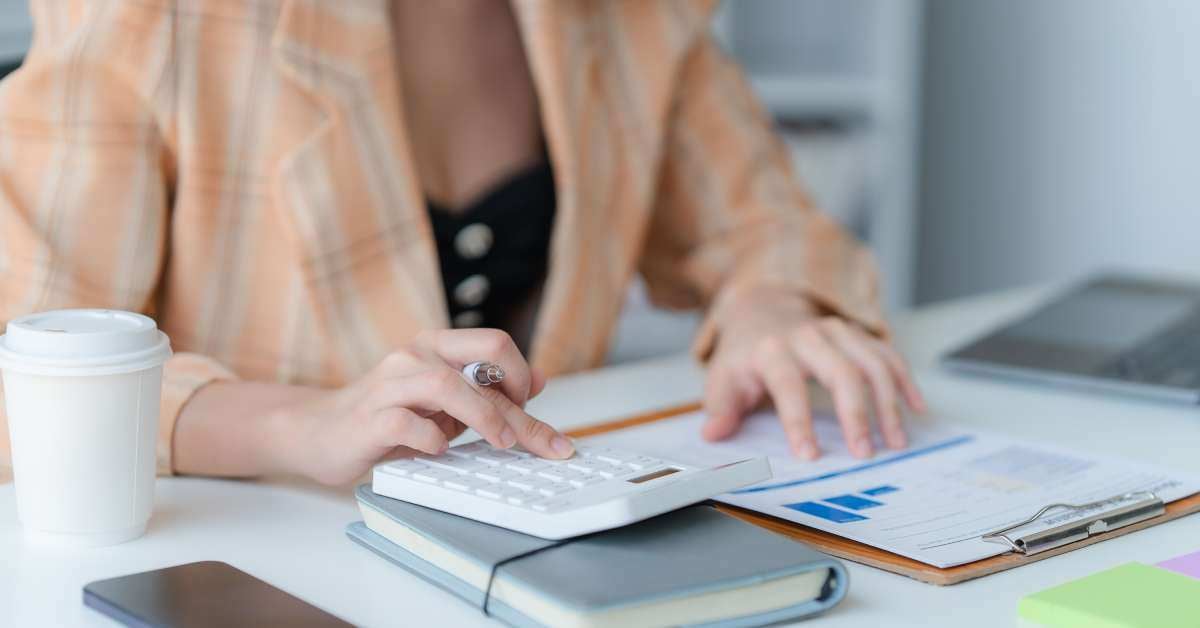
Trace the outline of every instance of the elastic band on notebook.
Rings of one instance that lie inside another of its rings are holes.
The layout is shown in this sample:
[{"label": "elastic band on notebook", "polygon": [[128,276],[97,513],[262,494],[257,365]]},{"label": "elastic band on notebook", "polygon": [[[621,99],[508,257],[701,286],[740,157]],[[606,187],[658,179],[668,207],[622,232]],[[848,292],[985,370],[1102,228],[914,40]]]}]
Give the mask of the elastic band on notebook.
[{"label": "elastic band on notebook", "polygon": [[564,546],[580,540],[586,539],[609,530],[599,531],[576,537],[561,540],[549,545],[544,546],[500,560],[491,566],[481,609],[484,616],[491,618],[489,607],[490,598],[495,578],[499,569],[506,564],[552,549]]},{"label": "elastic band on notebook", "polygon": [[[550,549],[556,548],[608,532],[613,530],[601,530],[599,531],[558,541],[552,544],[541,547],[500,560],[491,566],[485,590],[481,608],[483,615],[490,618],[489,603],[494,582],[499,569],[506,564],[537,554]],[[715,502],[706,501],[695,505],[702,505],[715,509]]]}]

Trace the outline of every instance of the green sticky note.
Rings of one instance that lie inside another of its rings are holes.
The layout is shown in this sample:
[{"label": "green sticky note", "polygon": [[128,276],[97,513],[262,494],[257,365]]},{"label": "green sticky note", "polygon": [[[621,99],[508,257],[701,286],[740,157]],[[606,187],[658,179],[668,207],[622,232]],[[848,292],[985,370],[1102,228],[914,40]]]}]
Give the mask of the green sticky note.
[{"label": "green sticky note", "polygon": [[1024,619],[1054,628],[1200,628],[1200,580],[1167,570],[1139,563],[1128,563],[1111,569],[1027,596],[1020,601],[1019,614]]}]

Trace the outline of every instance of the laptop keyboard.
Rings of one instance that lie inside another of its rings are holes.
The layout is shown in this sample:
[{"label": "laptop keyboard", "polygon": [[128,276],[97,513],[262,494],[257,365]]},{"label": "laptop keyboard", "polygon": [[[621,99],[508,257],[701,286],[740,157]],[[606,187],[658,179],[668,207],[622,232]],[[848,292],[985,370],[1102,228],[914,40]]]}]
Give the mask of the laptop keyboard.
[{"label": "laptop keyboard", "polygon": [[1200,309],[1166,331],[1121,356],[1100,370],[1099,375],[1125,380],[1181,388],[1200,388]]}]

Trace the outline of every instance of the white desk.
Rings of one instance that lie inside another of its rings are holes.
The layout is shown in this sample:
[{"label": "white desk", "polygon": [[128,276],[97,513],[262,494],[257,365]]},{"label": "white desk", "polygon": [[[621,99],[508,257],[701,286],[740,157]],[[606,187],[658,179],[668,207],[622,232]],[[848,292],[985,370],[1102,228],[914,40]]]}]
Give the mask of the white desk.
[{"label": "white desk", "polygon": [[[158,483],[156,513],[147,536],[122,546],[71,553],[57,553],[23,546],[15,517],[11,485],[0,486],[0,626],[109,625],[107,620],[81,605],[81,587],[91,580],[207,558],[225,561],[359,625],[491,625],[478,612],[454,597],[375,557],[343,537],[342,526],[358,517],[350,493],[303,486],[190,479],[164,479]],[[1015,313],[1046,293],[1040,290],[1024,290],[924,309],[896,320],[898,336],[915,365],[938,420],[1008,432],[1024,438],[1040,438],[1082,450],[1148,460],[1176,469],[1200,473],[1200,409],[1143,403],[964,378],[940,372],[932,362],[942,350]],[[850,563],[851,589],[844,603],[816,623],[822,626],[1014,626],[1017,600],[1025,594],[1129,560],[1156,561],[1200,548],[1200,517],[1189,517],[1021,568],[944,589]],[[700,372],[683,356],[557,379],[533,405],[534,413],[562,426],[575,426],[696,399],[701,389]]]}]

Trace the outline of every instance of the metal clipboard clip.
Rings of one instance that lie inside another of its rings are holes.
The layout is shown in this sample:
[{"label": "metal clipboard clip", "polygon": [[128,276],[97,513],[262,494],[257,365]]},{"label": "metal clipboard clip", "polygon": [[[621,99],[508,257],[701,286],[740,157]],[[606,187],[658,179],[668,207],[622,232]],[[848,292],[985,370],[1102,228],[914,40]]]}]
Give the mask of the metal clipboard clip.
[{"label": "metal clipboard clip", "polygon": [[[1140,491],[1127,493],[1102,500],[1078,505],[1058,503],[1045,506],[1032,516],[1020,522],[982,535],[984,541],[1007,544],[1012,551],[1026,555],[1032,555],[1062,546],[1164,514],[1165,506],[1161,498],[1151,491]],[[1013,535],[1009,533],[1039,521],[1047,526],[1025,534]],[[1055,509],[1064,511],[1051,514]]]}]

